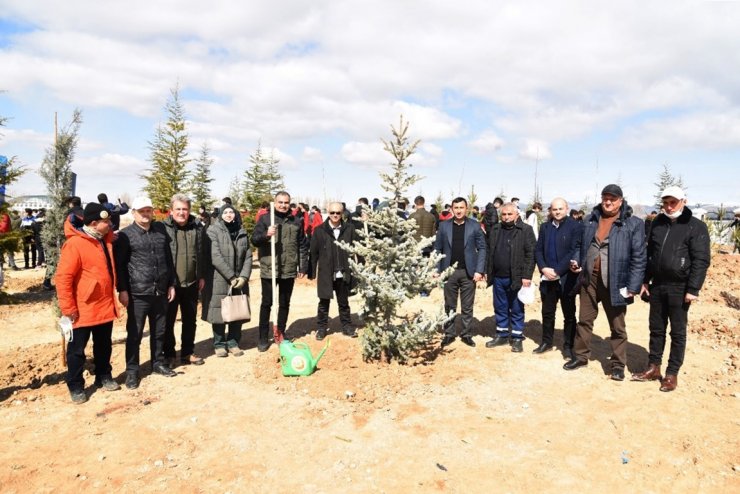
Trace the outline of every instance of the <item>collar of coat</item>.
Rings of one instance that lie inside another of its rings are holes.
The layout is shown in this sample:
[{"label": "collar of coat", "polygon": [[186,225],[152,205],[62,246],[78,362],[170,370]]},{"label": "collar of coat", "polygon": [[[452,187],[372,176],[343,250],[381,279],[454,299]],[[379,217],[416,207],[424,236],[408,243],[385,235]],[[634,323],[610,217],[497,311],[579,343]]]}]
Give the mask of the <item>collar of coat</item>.
[{"label": "collar of coat", "polygon": [[[330,219],[326,218],[328,219],[324,222],[324,228],[326,229],[327,233],[329,233],[333,240],[334,236],[333,232],[335,228],[331,226]],[[343,220],[341,220],[339,228],[340,230],[340,236],[346,230],[347,226],[347,222]]]},{"label": "collar of coat", "polygon": [[[632,207],[628,205],[627,201],[623,199],[623,201],[618,214],[618,218],[615,220],[615,224],[621,225],[625,220],[633,215],[633,211]],[[601,217],[602,217],[603,213],[601,206],[601,203],[593,208],[592,212],[588,220],[598,222]]]}]

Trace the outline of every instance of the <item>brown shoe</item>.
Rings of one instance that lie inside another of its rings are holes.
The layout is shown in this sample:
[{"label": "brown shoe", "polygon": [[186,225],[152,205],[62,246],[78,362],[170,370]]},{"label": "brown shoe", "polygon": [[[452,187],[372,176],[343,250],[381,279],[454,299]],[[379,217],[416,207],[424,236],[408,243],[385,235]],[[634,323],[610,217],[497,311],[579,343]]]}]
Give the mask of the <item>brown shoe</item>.
[{"label": "brown shoe", "polygon": [[644,382],[646,381],[661,380],[662,378],[660,371],[660,366],[653,364],[649,364],[648,368],[644,371],[636,374],[632,374],[631,380],[634,381]]},{"label": "brown shoe", "polygon": [[200,365],[204,364],[204,359],[199,356],[195,354],[191,354],[187,356],[186,356],[180,360],[182,366],[183,365]]},{"label": "brown shoe", "polygon": [[664,379],[661,380],[661,384],[660,391],[669,392],[675,390],[677,386],[677,375],[667,374]]}]

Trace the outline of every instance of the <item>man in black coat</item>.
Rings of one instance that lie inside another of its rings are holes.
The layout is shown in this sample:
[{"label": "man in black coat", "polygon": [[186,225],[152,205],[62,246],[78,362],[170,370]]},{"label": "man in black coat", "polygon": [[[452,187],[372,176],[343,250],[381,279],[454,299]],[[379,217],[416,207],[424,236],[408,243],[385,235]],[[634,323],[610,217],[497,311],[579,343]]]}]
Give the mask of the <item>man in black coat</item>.
[{"label": "man in black coat", "polygon": [[310,257],[312,265],[312,279],[317,278],[317,292],[319,299],[317,314],[317,325],[316,340],[324,340],[328,330],[328,318],[330,301],[336,293],[343,335],[351,337],[356,336],[351,320],[350,308],[348,300],[352,279],[347,252],[340,248],[336,242],[342,241],[351,244],[359,239],[354,226],[351,222],[342,219],[342,204],[335,202],[329,205],[328,210],[329,217],[322,225],[315,230],[312,236],[310,246]]},{"label": "man in black coat", "polygon": [[[662,194],[663,212],[655,217],[651,226],[647,246],[648,262],[640,294],[649,296],[650,304],[649,325],[650,331],[648,368],[643,372],[633,375],[633,381],[661,380],[660,391],[673,391],[677,385],[677,376],[684,359],[686,340],[687,314],[691,303],[697,299],[710,263],[710,242],[707,226],[701,221],[693,216],[686,204],[685,194],[681,188],[672,186],[665,189]],[[671,344],[666,376],[662,378],[660,368],[666,340],[666,331],[669,320],[671,327]]]},{"label": "man in black coat", "polygon": [[127,308],[126,371],[126,387],[135,390],[139,385],[139,350],[147,319],[150,321],[150,344],[152,367],[153,372],[164,376],[171,377],[177,374],[166,364],[164,356],[164,343],[167,309],[168,303],[174,301],[176,278],[165,226],[153,220],[153,207],[150,199],[146,197],[137,197],[132,206],[134,223],[121,230],[114,247],[117,275],[117,288],[121,304]]}]

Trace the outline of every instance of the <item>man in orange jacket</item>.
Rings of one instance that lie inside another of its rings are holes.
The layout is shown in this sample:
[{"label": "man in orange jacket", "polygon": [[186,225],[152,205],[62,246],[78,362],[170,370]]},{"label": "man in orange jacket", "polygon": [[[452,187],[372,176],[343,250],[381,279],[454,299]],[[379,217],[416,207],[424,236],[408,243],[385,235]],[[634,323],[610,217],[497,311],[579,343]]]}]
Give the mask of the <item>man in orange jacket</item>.
[{"label": "man in orange jacket", "polygon": [[92,333],[95,370],[95,385],[112,392],[121,388],[112,377],[110,360],[112,349],[111,338],[113,322],[119,315],[114,289],[116,280],[112,242],[113,235],[111,230],[110,213],[99,203],[89,203],[84,210],[83,229],[65,228],[67,239],[63,245],[55,279],[57,294],[62,315],[71,318],[73,325],[73,336],[67,347],[67,384],[73,404],[80,404],[87,401],[83,374],[85,359],[85,347]]}]

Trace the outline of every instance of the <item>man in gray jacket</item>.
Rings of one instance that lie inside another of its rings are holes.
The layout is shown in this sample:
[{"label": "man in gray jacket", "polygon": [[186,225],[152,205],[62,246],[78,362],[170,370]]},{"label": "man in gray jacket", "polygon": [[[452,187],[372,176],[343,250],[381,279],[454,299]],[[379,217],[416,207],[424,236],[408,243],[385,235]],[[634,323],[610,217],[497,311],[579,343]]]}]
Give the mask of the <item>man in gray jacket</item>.
[{"label": "man in gray jacket", "polygon": [[167,234],[176,276],[175,299],[168,304],[167,318],[164,342],[164,355],[170,367],[174,366],[176,342],[174,328],[179,307],[182,322],[180,361],[182,365],[202,365],[205,361],[193,352],[196,330],[196,316],[199,293],[205,285],[205,264],[203,244],[203,226],[197,218],[191,214],[191,199],[183,194],[175,194],[171,200],[170,216],[163,221]]},{"label": "man in gray jacket", "polygon": [[147,197],[137,197],[132,204],[134,223],[121,230],[114,247],[117,275],[117,289],[120,303],[127,308],[126,371],[126,388],[135,389],[139,387],[139,370],[140,346],[147,318],[150,322],[150,344],[152,367],[153,372],[164,376],[171,377],[177,374],[165,363],[163,347],[166,322],[167,304],[175,299],[175,272],[164,226],[160,223],[153,220],[153,208],[151,200]]}]

